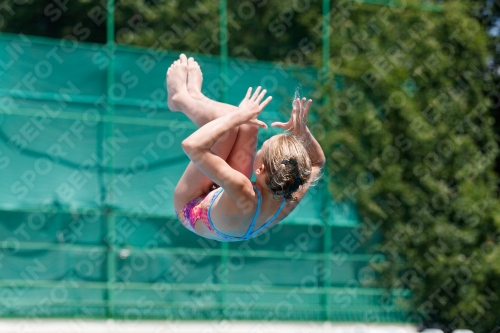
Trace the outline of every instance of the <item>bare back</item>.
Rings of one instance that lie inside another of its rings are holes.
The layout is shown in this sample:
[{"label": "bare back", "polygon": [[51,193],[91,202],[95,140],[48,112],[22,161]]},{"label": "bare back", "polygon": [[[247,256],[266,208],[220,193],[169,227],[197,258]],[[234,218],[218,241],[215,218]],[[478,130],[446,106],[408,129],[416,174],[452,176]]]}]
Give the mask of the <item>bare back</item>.
[{"label": "bare back", "polygon": [[[257,209],[258,201],[258,196],[256,192],[250,193],[236,202],[226,191],[222,191],[222,193],[215,199],[209,212],[209,217],[217,230],[227,235],[235,237],[241,237],[248,231]],[[282,201],[274,199],[268,196],[260,202],[260,208],[252,230],[257,230],[273,217],[273,216],[280,208]],[[308,182],[301,190],[294,193],[296,201],[286,202],[282,208],[269,225],[264,229],[256,233],[254,237],[264,233],[289,215],[299,204],[308,191],[310,182]],[[204,224],[197,221],[195,229],[197,233],[205,237],[214,239],[227,241],[228,240],[218,236]],[[315,179],[320,171],[320,167],[312,166],[311,179]]]}]

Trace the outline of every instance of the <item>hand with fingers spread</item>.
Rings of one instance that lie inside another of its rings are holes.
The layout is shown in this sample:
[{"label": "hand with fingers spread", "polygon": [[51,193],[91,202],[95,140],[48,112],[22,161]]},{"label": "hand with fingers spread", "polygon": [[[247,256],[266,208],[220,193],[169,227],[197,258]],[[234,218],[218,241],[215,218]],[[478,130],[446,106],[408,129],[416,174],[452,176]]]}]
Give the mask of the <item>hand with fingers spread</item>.
[{"label": "hand with fingers spread", "polygon": [[291,116],[287,123],[277,122],[273,122],[270,126],[282,128],[290,132],[295,135],[300,137],[306,132],[307,128],[307,118],[309,110],[312,101],[310,98],[307,102],[305,97],[301,100],[298,98],[294,101]]},{"label": "hand with fingers spread", "polygon": [[271,100],[272,98],[271,96],[267,97],[263,102],[261,102],[265,95],[267,91],[265,89],[261,91],[261,87],[259,86],[252,95],[252,88],[249,88],[245,97],[240,104],[237,112],[242,118],[245,123],[256,125],[268,129],[267,125],[263,122],[257,119],[258,116]]}]

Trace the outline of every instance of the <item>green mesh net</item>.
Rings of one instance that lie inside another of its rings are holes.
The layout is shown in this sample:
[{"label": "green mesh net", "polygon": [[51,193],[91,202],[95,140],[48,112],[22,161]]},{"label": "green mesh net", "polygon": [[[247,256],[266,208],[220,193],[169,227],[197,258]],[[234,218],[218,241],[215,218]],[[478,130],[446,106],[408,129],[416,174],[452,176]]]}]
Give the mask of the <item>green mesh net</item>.
[{"label": "green mesh net", "polygon": [[[181,141],[196,129],[183,114],[170,112],[166,105],[165,70],[179,54],[171,53],[151,54],[149,50],[119,46],[111,53],[102,45],[80,43],[76,46],[64,41],[3,34],[0,40],[0,68],[0,317],[108,317],[132,319],[190,319],[313,320],[403,322],[407,317],[398,302],[407,296],[372,287],[378,276],[368,264],[377,257],[369,252],[370,246],[377,243],[376,234],[362,245],[357,237],[358,216],[351,202],[334,202],[326,189],[324,179],[311,189],[299,207],[284,221],[264,235],[246,242],[225,244],[201,238],[185,229],[175,218],[172,199],[174,187],[189,161],[181,149]],[[203,92],[209,97],[220,100],[222,80],[228,87],[228,103],[238,104],[249,86],[263,85],[274,98],[260,118],[267,123],[285,120],[294,93],[301,83],[304,95],[308,95],[316,78],[315,70],[284,68],[277,64],[229,59],[227,77],[221,77],[219,58],[196,55],[204,75]],[[276,132],[261,130],[260,142]]]}]

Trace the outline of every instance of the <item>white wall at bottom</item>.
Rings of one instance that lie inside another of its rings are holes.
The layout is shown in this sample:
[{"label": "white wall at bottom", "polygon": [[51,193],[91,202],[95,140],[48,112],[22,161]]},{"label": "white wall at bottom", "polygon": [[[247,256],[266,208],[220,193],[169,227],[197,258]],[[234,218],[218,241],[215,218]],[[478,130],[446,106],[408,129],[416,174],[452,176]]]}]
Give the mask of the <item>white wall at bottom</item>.
[{"label": "white wall at bottom", "polygon": [[31,319],[27,320],[21,319],[0,319],[0,333],[7,333],[263,333],[395,333],[417,333],[416,327],[410,325],[392,324],[371,324],[316,322],[269,322],[247,321],[132,321],[106,320],[83,320],[77,319],[59,320]]}]

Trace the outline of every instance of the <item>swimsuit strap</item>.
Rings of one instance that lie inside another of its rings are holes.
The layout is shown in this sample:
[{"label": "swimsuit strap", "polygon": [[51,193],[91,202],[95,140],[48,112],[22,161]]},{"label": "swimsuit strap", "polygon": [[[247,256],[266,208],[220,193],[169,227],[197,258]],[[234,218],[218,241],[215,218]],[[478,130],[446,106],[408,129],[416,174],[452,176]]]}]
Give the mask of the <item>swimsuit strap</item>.
[{"label": "swimsuit strap", "polygon": [[[284,198],[279,208],[276,212],[271,218],[270,220],[269,220],[264,224],[256,230],[255,231],[250,233],[250,236],[253,235],[259,231],[263,229],[269,225],[276,217],[280,212],[284,206],[286,202],[286,201]],[[260,197],[260,193],[258,192],[259,194]],[[258,191],[258,189],[256,190]]]},{"label": "swimsuit strap", "polygon": [[256,191],[258,195],[258,199],[257,208],[250,226],[245,235],[240,238],[244,239],[251,234],[256,220],[260,211],[261,195],[257,188],[254,185],[253,187]]}]

